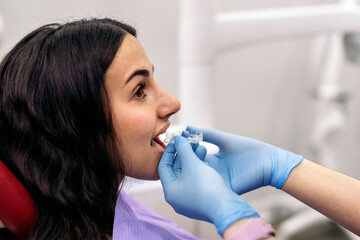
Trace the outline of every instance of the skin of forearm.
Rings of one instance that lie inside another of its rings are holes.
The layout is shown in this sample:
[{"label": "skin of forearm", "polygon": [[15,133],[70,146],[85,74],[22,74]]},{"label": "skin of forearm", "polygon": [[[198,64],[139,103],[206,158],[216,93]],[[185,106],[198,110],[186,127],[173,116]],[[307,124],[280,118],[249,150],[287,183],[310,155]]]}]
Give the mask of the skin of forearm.
[{"label": "skin of forearm", "polygon": [[360,236],[360,181],[314,163],[308,160],[304,159],[292,172],[283,186],[282,189],[284,191],[343,226],[354,233]]}]

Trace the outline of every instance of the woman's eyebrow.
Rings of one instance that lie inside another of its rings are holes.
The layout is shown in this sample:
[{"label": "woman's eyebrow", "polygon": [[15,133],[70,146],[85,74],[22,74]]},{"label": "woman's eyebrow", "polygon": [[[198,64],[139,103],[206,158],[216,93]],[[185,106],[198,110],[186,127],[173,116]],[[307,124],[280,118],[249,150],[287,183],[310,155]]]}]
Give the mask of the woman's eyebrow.
[{"label": "woman's eyebrow", "polygon": [[[132,80],[135,76],[139,75],[141,76],[148,77],[150,74],[148,70],[144,69],[139,69],[141,70],[136,70],[127,80],[125,84],[125,85]],[[154,74],[154,70],[155,70],[153,65],[152,66],[152,70]]]}]

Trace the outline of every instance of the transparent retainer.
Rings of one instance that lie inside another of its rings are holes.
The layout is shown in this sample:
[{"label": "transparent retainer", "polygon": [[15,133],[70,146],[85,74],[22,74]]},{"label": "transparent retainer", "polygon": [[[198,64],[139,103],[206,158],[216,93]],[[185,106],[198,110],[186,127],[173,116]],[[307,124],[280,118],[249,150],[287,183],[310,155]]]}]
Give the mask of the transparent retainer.
[{"label": "transparent retainer", "polygon": [[[166,139],[165,137],[164,142],[165,144],[174,143],[174,136],[181,136],[182,134],[182,132],[181,131],[178,131],[174,132],[166,132]],[[190,143],[197,143],[203,141],[203,134],[201,131],[200,133],[196,133],[190,134],[190,136],[186,138]]]}]

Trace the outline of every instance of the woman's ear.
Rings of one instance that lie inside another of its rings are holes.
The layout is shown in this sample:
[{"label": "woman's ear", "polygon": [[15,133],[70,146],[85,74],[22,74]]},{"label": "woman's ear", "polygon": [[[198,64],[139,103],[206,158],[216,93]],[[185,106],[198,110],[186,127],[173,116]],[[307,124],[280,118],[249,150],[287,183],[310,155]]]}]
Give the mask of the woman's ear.
[{"label": "woman's ear", "polygon": [[0,219],[4,226],[11,232],[20,239],[27,239],[29,235],[33,229],[36,223],[37,219],[37,209],[34,201],[31,196],[27,190],[15,176],[5,165],[0,159]]}]

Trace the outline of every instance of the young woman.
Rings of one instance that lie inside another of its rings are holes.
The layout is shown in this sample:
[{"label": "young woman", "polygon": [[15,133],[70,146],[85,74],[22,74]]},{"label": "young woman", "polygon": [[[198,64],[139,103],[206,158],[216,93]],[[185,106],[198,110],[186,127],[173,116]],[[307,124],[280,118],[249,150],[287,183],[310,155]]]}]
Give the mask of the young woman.
[{"label": "young woman", "polygon": [[[172,169],[173,163],[178,162],[174,157],[174,144],[169,146],[165,155],[165,146],[158,137],[170,126],[169,118],[180,109],[179,101],[161,88],[154,80],[154,68],[136,37],[136,32],[132,27],[111,19],[90,19],[61,24],[51,24],[40,27],[26,36],[5,56],[0,66],[0,159],[30,193],[37,208],[37,220],[27,239],[111,239],[113,232],[117,239],[197,239],[168,220],[163,219],[118,189],[125,175],[141,179],[159,179],[161,173],[165,195],[171,204],[181,199],[181,213],[190,217],[215,223],[220,235],[226,236],[239,226],[236,222],[240,219],[258,217],[257,213],[229,187],[215,170],[195,162],[186,162],[187,157],[179,157],[184,164],[174,165],[193,170],[193,175],[182,175],[180,183],[176,179],[177,174],[183,174],[180,168]],[[207,151],[203,146],[189,144],[192,153],[204,157]],[[264,227],[260,236],[274,236],[271,227]],[[175,197],[185,189],[198,189],[190,194]],[[266,226],[257,219],[254,223]],[[15,239],[10,233],[6,233],[7,237]],[[201,185],[208,179],[211,184]],[[159,165],[161,157],[166,160]],[[116,215],[114,227],[115,207]]]},{"label": "young woman", "polygon": [[119,186],[125,175],[143,179],[159,179],[157,167],[165,146],[157,137],[169,127],[169,117],[180,109],[179,101],[161,88],[154,80],[153,67],[136,37],[136,31],[126,24],[110,19],[86,19],[62,24],[50,24],[40,27],[23,38],[4,58],[0,67],[0,159],[29,191],[37,206],[38,216],[36,225],[28,239],[108,239],[112,237],[115,208]]}]

